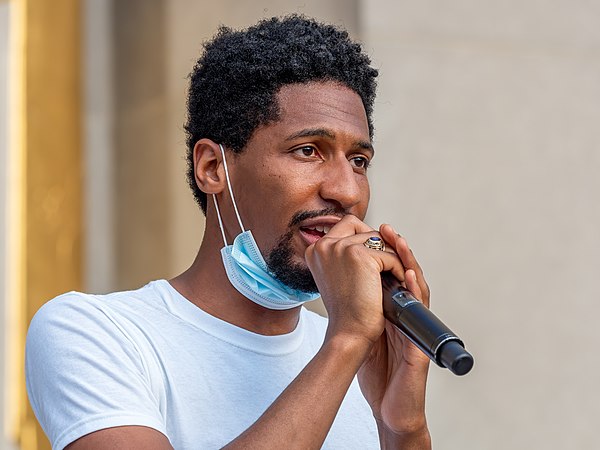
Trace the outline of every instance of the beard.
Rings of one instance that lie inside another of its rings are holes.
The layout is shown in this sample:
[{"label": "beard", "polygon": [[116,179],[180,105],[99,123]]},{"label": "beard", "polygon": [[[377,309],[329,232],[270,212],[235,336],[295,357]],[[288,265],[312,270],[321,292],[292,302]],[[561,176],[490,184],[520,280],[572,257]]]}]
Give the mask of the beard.
[{"label": "beard", "polygon": [[289,226],[290,230],[280,238],[276,245],[269,253],[265,259],[268,268],[274,277],[289,287],[307,293],[319,293],[318,288],[312,274],[306,265],[293,262],[294,252],[292,244],[292,240],[294,235],[293,227],[305,220],[316,217],[327,215],[334,215],[343,216],[345,213],[334,208],[328,208],[320,211],[304,211],[296,213],[291,220]]},{"label": "beard", "polygon": [[290,231],[282,236],[274,248],[270,251],[265,260],[268,268],[273,276],[290,288],[298,290],[307,293],[318,293],[318,289],[315,282],[312,274],[306,265],[292,262],[294,254],[291,243],[293,236],[293,231]]}]

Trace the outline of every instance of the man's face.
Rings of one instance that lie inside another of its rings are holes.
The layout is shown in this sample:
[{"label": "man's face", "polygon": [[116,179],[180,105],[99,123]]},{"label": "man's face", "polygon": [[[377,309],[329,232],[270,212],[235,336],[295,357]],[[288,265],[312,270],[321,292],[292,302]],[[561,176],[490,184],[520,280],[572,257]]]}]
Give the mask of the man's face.
[{"label": "man's face", "polygon": [[[369,198],[369,186],[365,170],[373,156],[366,114],[360,97],[349,88],[330,82],[316,83],[285,85],[279,92],[280,121],[260,127],[254,132],[243,153],[228,160],[234,194],[244,226],[251,230],[271,271],[282,281],[291,287],[307,291],[317,290],[304,258],[306,248],[323,236],[343,215],[353,214],[362,220],[366,214]],[[238,222],[230,214],[229,227]]]}]

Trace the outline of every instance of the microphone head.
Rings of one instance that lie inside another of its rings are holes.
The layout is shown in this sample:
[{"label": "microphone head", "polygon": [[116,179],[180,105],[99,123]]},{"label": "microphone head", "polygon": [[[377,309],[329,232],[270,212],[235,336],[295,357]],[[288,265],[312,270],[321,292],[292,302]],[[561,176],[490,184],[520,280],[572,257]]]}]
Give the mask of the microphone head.
[{"label": "microphone head", "polygon": [[465,375],[472,369],[474,362],[472,355],[466,351],[459,341],[455,340],[451,340],[443,344],[439,351],[439,358],[443,366],[447,368],[456,375]]}]

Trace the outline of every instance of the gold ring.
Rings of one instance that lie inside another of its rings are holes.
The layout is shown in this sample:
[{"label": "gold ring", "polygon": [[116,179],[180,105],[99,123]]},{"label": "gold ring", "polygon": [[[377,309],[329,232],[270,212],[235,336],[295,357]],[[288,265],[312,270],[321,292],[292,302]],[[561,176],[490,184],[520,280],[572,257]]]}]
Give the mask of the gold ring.
[{"label": "gold ring", "polygon": [[366,240],[363,245],[368,248],[376,250],[384,251],[385,249],[385,245],[383,241],[380,237],[374,236]]}]

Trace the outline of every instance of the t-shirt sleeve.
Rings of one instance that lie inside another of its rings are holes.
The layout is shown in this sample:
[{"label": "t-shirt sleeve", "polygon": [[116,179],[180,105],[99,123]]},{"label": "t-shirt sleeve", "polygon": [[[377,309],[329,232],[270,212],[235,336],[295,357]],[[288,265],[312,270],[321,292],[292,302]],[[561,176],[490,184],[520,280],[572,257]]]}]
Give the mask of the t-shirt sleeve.
[{"label": "t-shirt sleeve", "polygon": [[25,368],[27,391],[32,408],[54,449],[61,449],[78,438],[94,431],[115,426],[134,425],[151,427],[166,435],[166,426],[159,407],[159,400],[152,388],[149,376],[135,344],[121,324],[88,295],[70,293],[56,298],[42,307],[33,318],[27,335]]}]

